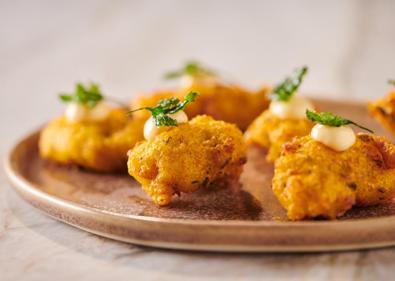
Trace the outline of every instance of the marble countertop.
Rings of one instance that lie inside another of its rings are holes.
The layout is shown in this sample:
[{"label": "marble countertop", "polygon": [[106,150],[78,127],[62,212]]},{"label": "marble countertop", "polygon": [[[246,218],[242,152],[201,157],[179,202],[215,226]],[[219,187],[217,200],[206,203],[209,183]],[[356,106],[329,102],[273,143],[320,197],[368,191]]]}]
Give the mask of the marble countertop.
[{"label": "marble countertop", "polygon": [[[231,1],[168,1],[17,1],[0,1],[0,80],[2,101],[0,105],[0,156],[4,158],[8,150],[17,139],[59,113],[63,107],[56,100],[57,92],[71,90],[75,81],[99,81],[105,92],[115,97],[126,100],[136,93],[162,87],[161,75],[164,71],[177,67],[183,61],[194,58],[210,64],[232,79],[252,87],[279,80],[295,66],[306,64],[311,68],[302,90],[313,95],[346,99],[370,99],[384,94],[388,88],[386,81],[389,77],[395,78],[395,30],[395,1]],[[5,178],[4,170],[0,170],[0,280],[101,280],[130,278],[136,280],[390,280],[395,263],[395,252],[394,248],[340,253],[304,254],[232,254],[167,251],[124,244],[99,237],[50,219],[20,199]]]}]

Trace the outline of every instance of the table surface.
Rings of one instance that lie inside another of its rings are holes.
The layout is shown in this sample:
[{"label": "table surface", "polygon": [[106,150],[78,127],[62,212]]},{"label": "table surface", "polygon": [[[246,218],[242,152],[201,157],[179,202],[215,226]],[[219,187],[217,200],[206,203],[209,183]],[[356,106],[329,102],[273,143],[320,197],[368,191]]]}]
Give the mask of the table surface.
[{"label": "table surface", "polygon": [[[187,59],[194,58],[210,64],[227,77],[251,87],[277,81],[296,66],[306,64],[311,68],[302,91],[327,97],[349,99],[368,99],[383,95],[388,89],[385,79],[395,76],[395,35],[395,1],[232,1],[180,1],[17,1],[0,1],[0,80],[2,101],[0,105],[0,155],[4,158],[8,150],[17,139],[62,111],[62,105],[55,100],[57,92],[71,90],[75,81],[98,81],[109,95],[126,100],[136,93],[166,86],[160,78],[164,71],[174,68]],[[376,250],[339,253],[304,254],[230,254],[169,251],[140,247],[116,242],[87,233],[48,218],[26,203],[15,194],[1,169],[0,174],[0,280],[71,280],[115,280],[128,277],[137,280],[230,280],[280,279],[293,280],[390,280],[395,263],[395,250],[391,248]]]}]

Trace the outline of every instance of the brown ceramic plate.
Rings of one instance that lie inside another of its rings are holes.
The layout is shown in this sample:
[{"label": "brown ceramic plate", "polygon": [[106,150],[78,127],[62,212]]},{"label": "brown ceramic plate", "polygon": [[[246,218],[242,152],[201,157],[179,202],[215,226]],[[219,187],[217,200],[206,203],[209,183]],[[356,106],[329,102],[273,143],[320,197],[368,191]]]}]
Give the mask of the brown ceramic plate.
[{"label": "brown ceramic plate", "polygon": [[[287,221],[285,213],[272,193],[270,185],[273,167],[264,162],[264,152],[256,148],[250,149],[248,162],[241,179],[242,189],[234,188],[211,190],[205,190],[175,198],[169,207],[158,207],[152,204],[148,197],[143,193],[138,183],[126,175],[105,175],[85,171],[72,167],[64,167],[42,161],[38,155],[37,143],[39,133],[37,132],[20,141],[12,150],[6,163],[6,170],[18,193],[27,201],[37,208],[56,219],[96,234],[118,240],[143,245],[167,248],[218,251],[269,252],[325,251],[370,248],[395,245],[395,203],[390,205],[366,208],[354,208],[338,221],[307,221],[295,222]],[[350,118],[373,129],[379,134],[387,134],[368,115],[364,105],[360,104],[318,100],[319,109],[332,111]]]}]

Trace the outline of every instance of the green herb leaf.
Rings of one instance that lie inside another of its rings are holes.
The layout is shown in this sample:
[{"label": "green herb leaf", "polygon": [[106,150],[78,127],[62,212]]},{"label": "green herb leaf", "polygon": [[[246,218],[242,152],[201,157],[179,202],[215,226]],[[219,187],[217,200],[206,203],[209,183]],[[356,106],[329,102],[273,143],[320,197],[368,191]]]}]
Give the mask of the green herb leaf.
[{"label": "green herb leaf", "polygon": [[179,102],[174,108],[170,109],[169,108],[169,113],[171,113],[172,114],[182,110],[190,103],[194,102],[196,98],[199,95],[195,92],[189,92],[186,96],[183,102]]},{"label": "green herb leaf", "polygon": [[166,110],[170,110],[176,107],[180,102],[180,100],[178,98],[172,97],[173,98],[163,99],[158,102],[158,106],[162,108],[162,109],[166,111]]},{"label": "green herb leaf", "polygon": [[196,98],[199,94],[195,92],[189,92],[182,103],[178,98],[163,99],[158,102],[157,106],[153,107],[147,107],[135,109],[128,112],[129,114],[138,111],[142,110],[146,110],[150,111],[153,118],[157,127],[166,126],[178,126],[177,121],[169,116],[167,114],[173,114],[179,111],[184,109],[189,103],[194,102]]},{"label": "green herb leaf", "polygon": [[65,94],[59,94],[59,98],[64,102],[68,102],[72,101],[73,97],[71,95]]},{"label": "green herb leaf", "polygon": [[190,76],[204,75],[215,76],[215,72],[205,67],[204,67],[197,62],[193,61],[190,61],[185,64],[181,69],[174,71],[167,72],[164,76],[165,79],[174,79],[179,78],[185,75]]},{"label": "green herb leaf", "polygon": [[273,90],[271,94],[271,98],[276,100],[283,101],[288,101],[298,89],[302,82],[304,77],[308,71],[308,67],[304,66],[295,70],[291,76],[286,78],[283,82],[277,85]]},{"label": "green herb leaf", "polygon": [[178,125],[176,120],[163,113],[158,113],[160,114],[155,115],[154,119],[156,127],[167,126],[176,126]]},{"label": "green herb leaf", "polygon": [[75,89],[74,93],[68,94],[60,94],[59,97],[60,98],[62,102],[76,102],[84,105],[90,108],[94,107],[104,98],[102,94],[98,85],[94,83],[92,83],[88,86],[84,86],[84,85],[80,83],[76,83]]},{"label": "green herb leaf", "polygon": [[354,125],[358,127],[371,133],[373,133],[373,131],[356,123],[352,121],[333,114],[334,113],[328,112],[322,112],[318,113],[307,109],[306,112],[306,117],[310,120],[326,126],[338,127],[346,125]]},{"label": "green herb leaf", "polygon": [[395,79],[389,79],[388,82],[390,85],[395,86]]}]

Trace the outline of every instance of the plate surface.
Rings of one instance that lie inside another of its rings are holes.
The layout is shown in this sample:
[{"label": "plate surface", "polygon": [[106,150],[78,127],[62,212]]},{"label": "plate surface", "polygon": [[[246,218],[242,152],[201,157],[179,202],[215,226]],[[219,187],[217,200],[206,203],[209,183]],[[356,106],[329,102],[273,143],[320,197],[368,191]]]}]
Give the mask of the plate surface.
[{"label": "plate surface", "polygon": [[[272,193],[270,183],[273,171],[273,167],[264,161],[264,152],[258,148],[251,148],[248,153],[248,160],[241,178],[241,185],[223,189],[201,190],[192,194],[184,194],[175,198],[171,205],[166,207],[158,207],[152,204],[137,182],[127,175],[106,175],[89,172],[73,167],[65,167],[43,161],[39,158],[37,144],[39,133],[37,132],[22,140],[13,148],[6,162],[7,173],[15,188],[23,198],[37,208],[56,219],[96,234],[118,240],[143,245],[176,249],[220,251],[267,252],[325,251],[369,248],[395,245],[395,203],[384,206],[353,209],[338,221],[307,221],[295,222],[287,221],[285,213]],[[321,100],[316,100],[320,110],[335,112],[374,129],[377,134],[388,135],[368,116],[365,105]]]}]

